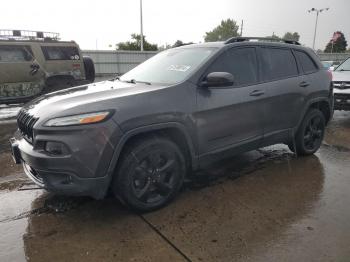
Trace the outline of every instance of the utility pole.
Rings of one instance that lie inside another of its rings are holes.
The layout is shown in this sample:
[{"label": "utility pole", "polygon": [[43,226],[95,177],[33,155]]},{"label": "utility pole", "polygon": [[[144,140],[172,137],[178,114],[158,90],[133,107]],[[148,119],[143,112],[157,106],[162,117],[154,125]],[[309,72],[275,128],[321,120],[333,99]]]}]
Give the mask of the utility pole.
[{"label": "utility pole", "polygon": [[143,20],[142,5],[142,0],[140,0],[140,18],[141,34],[141,51],[144,51],[144,43],[143,28]]},{"label": "utility pole", "polygon": [[313,8],[307,11],[310,13],[312,12],[316,12],[316,16],[315,27],[314,31],[313,44],[313,50],[315,50],[315,43],[317,31],[318,21],[318,17],[320,13],[324,11],[328,11],[329,9],[330,8],[325,8],[319,9]]},{"label": "utility pole", "polygon": [[242,18],[241,25],[240,35],[242,38],[243,30],[243,20]]},{"label": "utility pole", "polygon": [[332,40],[331,43],[332,41],[331,49],[331,53],[333,53],[334,43],[333,38]]}]

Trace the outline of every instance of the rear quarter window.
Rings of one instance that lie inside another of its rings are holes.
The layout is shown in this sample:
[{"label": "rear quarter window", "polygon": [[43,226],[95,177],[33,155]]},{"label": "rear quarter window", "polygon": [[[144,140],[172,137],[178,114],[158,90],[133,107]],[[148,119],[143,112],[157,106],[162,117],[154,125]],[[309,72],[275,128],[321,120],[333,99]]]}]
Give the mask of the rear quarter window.
[{"label": "rear quarter window", "polygon": [[304,73],[308,74],[311,73],[315,72],[319,69],[318,68],[315,63],[309,55],[304,52],[294,50],[295,54],[299,62]]},{"label": "rear quarter window", "polygon": [[262,71],[264,80],[269,81],[292,77],[298,75],[298,71],[296,61],[293,54],[291,50],[289,49],[273,48],[265,47],[261,49],[261,57]]},{"label": "rear quarter window", "polygon": [[74,47],[51,46],[44,46],[40,48],[42,49],[42,50],[46,60],[80,60],[80,56],[78,48]]},{"label": "rear quarter window", "polygon": [[23,62],[32,61],[32,53],[30,47],[26,46],[12,46],[8,45],[10,46],[0,46],[0,62]]}]

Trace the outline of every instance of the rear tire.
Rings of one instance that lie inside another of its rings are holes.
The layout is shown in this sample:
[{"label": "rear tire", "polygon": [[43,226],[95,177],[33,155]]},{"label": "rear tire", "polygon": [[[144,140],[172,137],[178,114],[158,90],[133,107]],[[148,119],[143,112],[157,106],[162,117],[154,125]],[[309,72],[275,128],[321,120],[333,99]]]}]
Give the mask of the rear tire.
[{"label": "rear tire", "polygon": [[93,61],[90,57],[85,56],[84,55],[83,60],[85,71],[85,79],[92,83],[95,81],[95,69]]},{"label": "rear tire", "polygon": [[158,137],[137,140],[128,146],[121,157],[120,163],[117,169],[117,173],[112,183],[112,187],[114,194],[124,202],[129,207],[137,211],[146,212],[161,208],[173,200],[181,188],[186,174],[186,162],[182,153],[176,144],[166,138]]},{"label": "rear tire", "polygon": [[315,153],[321,146],[325,131],[325,118],[323,114],[320,110],[316,109],[312,109],[307,112],[304,118],[298,131],[295,138],[295,150],[293,144],[288,146],[293,152],[296,150],[297,155],[310,155]]}]

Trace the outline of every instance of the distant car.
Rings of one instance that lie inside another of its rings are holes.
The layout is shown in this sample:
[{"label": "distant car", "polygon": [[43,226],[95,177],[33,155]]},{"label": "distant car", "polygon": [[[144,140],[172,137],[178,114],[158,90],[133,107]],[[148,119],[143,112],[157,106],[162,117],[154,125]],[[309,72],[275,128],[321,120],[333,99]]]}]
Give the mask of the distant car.
[{"label": "distant car", "polygon": [[338,66],[341,63],[337,61],[321,61],[322,64],[325,69],[334,70],[334,68]]},{"label": "distant car", "polygon": [[334,65],[334,61],[321,61],[322,64],[324,68],[328,69],[332,67]]},{"label": "distant car", "polygon": [[320,148],[325,131],[325,127],[332,117],[333,109],[333,97],[330,73],[324,70],[317,56],[311,49],[303,47],[298,43],[289,41],[273,42],[269,39],[238,37],[223,42],[188,45],[164,51],[144,62],[119,78],[103,82],[71,88],[42,96],[25,105],[20,111],[17,118],[19,130],[11,141],[12,152],[16,163],[22,163],[26,174],[36,183],[50,191],[70,195],[86,195],[102,199],[110,189],[124,203],[135,209],[147,212],[162,207],[173,199],[180,190],[185,179],[195,170],[205,167],[209,161],[283,142],[299,155],[311,155]]},{"label": "distant car", "polygon": [[68,42],[64,41],[59,41],[59,34],[31,31],[9,30],[0,30],[0,104],[19,103],[31,100],[33,98],[42,94],[70,87],[93,82],[95,78],[95,73],[94,64],[91,58],[83,56],[77,43],[73,41]]},{"label": "distant car", "polygon": [[345,110],[350,111],[350,57],[347,59],[337,67],[334,69],[333,74],[334,96],[334,109],[337,110]]}]

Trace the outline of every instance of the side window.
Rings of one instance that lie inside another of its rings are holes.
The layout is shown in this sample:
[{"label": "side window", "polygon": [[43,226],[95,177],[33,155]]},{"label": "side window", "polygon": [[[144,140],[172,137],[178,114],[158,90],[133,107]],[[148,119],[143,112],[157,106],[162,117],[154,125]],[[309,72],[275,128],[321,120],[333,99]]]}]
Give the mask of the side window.
[{"label": "side window", "polygon": [[310,73],[316,72],[318,68],[317,67],[312,59],[305,53],[301,51],[296,51],[295,49],[295,53],[298,60],[303,70],[303,72],[307,74]]},{"label": "side window", "polygon": [[240,86],[253,84],[258,82],[258,75],[256,53],[255,48],[251,47],[245,48],[234,48],[227,51],[220,56],[210,67],[207,73],[216,72],[227,72],[231,73],[234,77],[234,86]]},{"label": "side window", "polygon": [[79,52],[78,48],[74,47],[69,47],[51,46],[43,46],[41,48],[44,54],[46,60],[79,60],[80,58]]},{"label": "side window", "polygon": [[294,57],[290,49],[269,48],[263,47],[265,48],[261,48],[262,68],[263,75],[265,80],[270,81],[299,75],[298,74],[297,65]]},{"label": "side window", "polygon": [[32,54],[30,48],[26,46],[0,46],[0,62],[24,62],[31,61],[32,59]]}]

